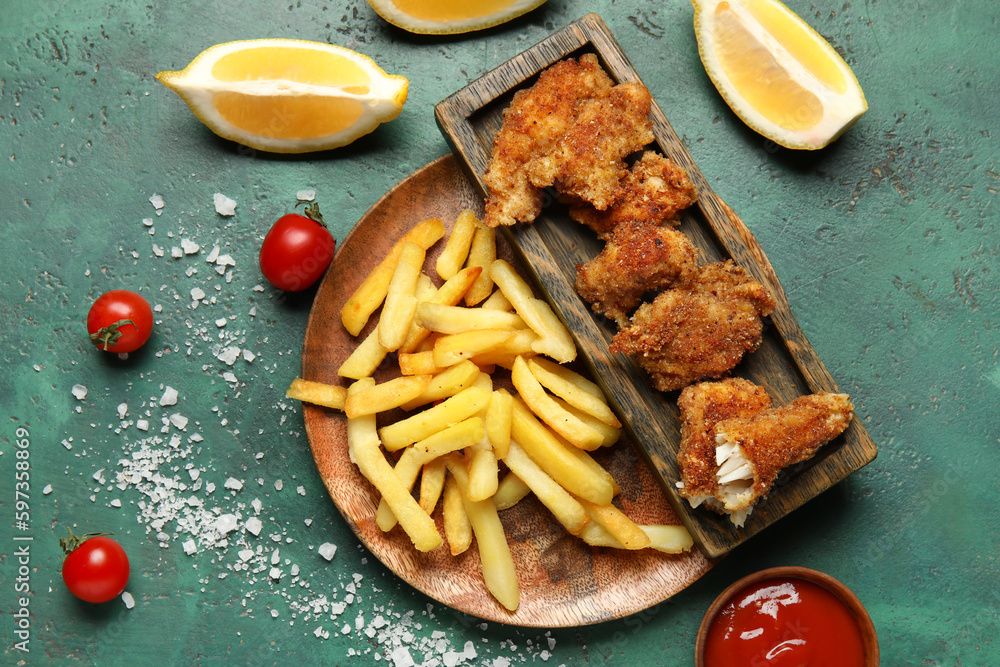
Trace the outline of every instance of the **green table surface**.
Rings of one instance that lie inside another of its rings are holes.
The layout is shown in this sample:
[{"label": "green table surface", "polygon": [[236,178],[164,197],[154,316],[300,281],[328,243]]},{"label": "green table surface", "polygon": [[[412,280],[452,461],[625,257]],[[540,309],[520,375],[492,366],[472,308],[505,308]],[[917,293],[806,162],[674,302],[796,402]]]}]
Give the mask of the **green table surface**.
[{"label": "green table surface", "polygon": [[[870,109],[846,135],[824,151],[806,154],[778,148],[740,123],[711,85],[699,61],[688,2],[551,1],[524,17],[488,31],[450,37],[414,36],[387,25],[363,2],[51,2],[7,4],[0,25],[0,199],[6,235],[0,267],[0,393],[5,421],[0,434],[0,629],[5,663],[260,664],[691,664],[697,626],[709,602],[735,579],[762,568],[792,563],[828,572],[855,590],[875,621],[885,665],[998,665],[998,529],[1000,281],[998,218],[1000,98],[998,15],[994,2],[788,2],[843,54],[865,89]],[[283,393],[300,369],[301,344],[314,291],[289,297],[266,285],[257,266],[258,247],[271,222],[292,208],[298,190],[314,189],[338,240],[394,183],[450,150],[435,124],[432,106],[458,88],[589,11],[602,15],[716,191],[741,215],[769,255],[802,327],[880,448],[877,460],[741,547],[690,587],[646,612],[589,627],[545,630],[485,623],[430,600],[403,582],[361,546],[327,495],[309,453],[300,407]],[[259,37],[291,37],[346,45],[410,80],[409,98],[400,117],[347,148],[298,158],[253,153],[214,136],[153,75],[181,67],[213,43]],[[63,587],[58,539],[67,529],[114,532],[131,556],[130,609],[121,599],[97,606],[76,601]],[[97,351],[86,339],[84,320],[93,298],[112,288],[136,289],[157,307],[155,337],[125,361]],[[29,524],[15,528],[14,483],[19,439],[27,439],[30,465]],[[235,514],[241,524],[224,543],[208,529],[220,514]],[[20,582],[28,586],[27,644],[19,634]],[[212,207],[215,192],[237,201],[236,215],[222,218]],[[215,246],[234,263],[221,268],[206,261]],[[121,476],[144,467],[160,475],[159,482]],[[178,391],[176,405],[159,405],[167,386]],[[172,257],[182,242],[199,244],[198,252]],[[250,516],[263,522],[257,537],[243,527]],[[318,554],[325,542],[338,546],[330,562]],[[158,215],[149,200],[156,193],[166,202]],[[28,544],[27,577],[17,561]],[[227,347],[250,352],[227,361]],[[195,308],[191,290],[206,293]]]}]

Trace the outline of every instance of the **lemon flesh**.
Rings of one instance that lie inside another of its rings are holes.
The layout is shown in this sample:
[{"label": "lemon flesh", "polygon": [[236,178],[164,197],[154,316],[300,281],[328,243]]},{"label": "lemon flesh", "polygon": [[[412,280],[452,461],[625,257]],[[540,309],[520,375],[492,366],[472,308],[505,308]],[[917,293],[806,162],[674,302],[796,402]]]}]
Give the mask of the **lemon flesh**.
[{"label": "lemon flesh", "polygon": [[283,153],[300,153],[335,148],[349,143],[398,116],[407,96],[408,82],[405,77],[388,75],[369,58],[348,49],[327,44],[285,39],[263,39],[220,44],[205,51],[180,72],[160,72],[156,78],[179,95],[197,117],[218,135],[260,150]]},{"label": "lemon flesh", "polygon": [[391,24],[413,33],[436,34],[452,34],[484,29],[509,21],[543,4],[546,0],[366,0],[376,13]]},{"label": "lemon flesh", "polygon": [[752,128],[782,146],[800,149],[821,149],[846,131],[867,110],[867,102],[854,74],[832,47],[800,18],[777,0],[693,0],[695,7],[695,27],[701,59],[710,78],[734,112]]}]

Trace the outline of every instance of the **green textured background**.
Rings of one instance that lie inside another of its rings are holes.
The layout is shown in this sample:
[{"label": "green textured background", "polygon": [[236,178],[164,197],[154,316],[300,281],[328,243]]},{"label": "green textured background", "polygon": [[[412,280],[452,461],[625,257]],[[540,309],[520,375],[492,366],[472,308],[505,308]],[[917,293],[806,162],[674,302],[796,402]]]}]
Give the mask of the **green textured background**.
[{"label": "green textured background", "polygon": [[[150,3],[42,2],[5,7],[0,27],[0,202],[6,233],[0,266],[0,392],[5,420],[0,436],[0,627],[5,661],[163,664],[374,663],[378,615],[417,664],[472,645],[478,656],[465,664],[689,664],[700,616],[716,594],[738,577],[769,565],[796,564],[823,570],[853,587],[874,617],[886,665],[997,665],[1000,418],[998,219],[1000,96],[998,13],[995,2],[788,2],[846,57],[866,91],[871,110],[835,145],[812,155],[778,149],[738,121],[711,86],[698,59],[688,2],[552,1],[519,20],[484,32],[452,37],[416,37],[388,26],[363,2]],[[717,192],[745,219],[777,270],[799,322],[881,449],[877,461],[743,546],[687,590],[645,613],[594,627],[545,631],[482,624],[417,594],[361,548],[325,493],[309,454],[299,408],[282,394],[297,372],[311,293],[290,299],[265,286],[255,263],[259,242],[273,220],[292,207],[297,190],[314,188],[338,240],[391,185],[449,150],[432,117],[434,103],[589,10],[602,15]],[[300,158],[254,154],[215,137],[153,76],[162,69],[179,69],[210,44],[255,37],[291,37],[335,43],[366,53],[389,71],[410,78],[409,100],[399,118],[348,148]],[[183,436],[203,435],[198,451],[161,467],[162,474],[182,474],[188,461],[218,486],[209,504],[248,516],[250,500],[261,499],[264,532],[232,540],[279,550],[283,579],[231,569],[241,545],[183,553],[184,534],[173,525],[165,548],[139,519],[140,492],[113,486],[118,461],[174,411],[190,418]],[[133,610],[118,601],[96,607],[77,602],[62,587],[57,539],[67,528],[114,531],[131,555]],[[133,288],[161,307],[154,339],[126,362],[97,352],[85,338],[84,319],[92,299],[111,288]],[[30,654],[14,651],[14,439],[18,425],[30,430],[31,492],[31,541]],[[215,357],[221,337],[258,355],[229,367]],[[229,282],[204,261],[214,244],[236,259]],[[124,401],[132,421],[149,411],[150,432],[119,424],[116,406]],[[219,217],[211,205],[217,191],[239,202],[234,218]],[[345,611],[297,611],[298,603],[325,595]],[[170,250],[183,237],[201,244],[201,253],[172,260]],[[156,402],[166,384],[180,390],[178,405],[162,409]],[[340,546],[329,564],[315,550],[324,541]],[[198,309],[189,308],[193,286],[209,294]],[[167,201],[160,217],[147,200],[156,192]],[[245,481],[239,493],[222,488],[228,476]],[[82,402],[70,393],[74,383],[89,387]],[[153,236],[141,220],[154,218]]]}]

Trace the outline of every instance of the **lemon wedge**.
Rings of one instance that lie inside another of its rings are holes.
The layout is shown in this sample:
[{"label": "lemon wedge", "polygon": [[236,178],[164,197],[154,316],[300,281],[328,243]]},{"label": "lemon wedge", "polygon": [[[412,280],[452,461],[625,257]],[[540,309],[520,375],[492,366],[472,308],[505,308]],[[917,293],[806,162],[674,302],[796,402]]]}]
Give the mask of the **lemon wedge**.
[{"label": "lemon wedge", "polygon": [[778,0],[692,0],[695,9],[694,24],[701,59],[710,78],[727,103],[744,122],[760,134],[787,148],[813,150],[823,148],[852,126],[868,107],[864,94],[853,72],[831,45],[798,16]]},{"label": "lemon wedge", "polygon": [[200,54],[183,71],[162,71],[155,77],[184,100],[198,119],[220,136],[259,150],[280,153],[300,153],[341,147],[374,130],[378,125],[398,117],[407,96],[408,80],[403,76],[389,75],[367,56],[336,45],[292,39],[260,39],[224,43],[211,47]]},{"label": "lemon wedge", "polygon": [[488,28],[513,19],[543,4],[546,0],[367,0],[376,13],[389,23],[413,33],[437,34],[463,33]]}]

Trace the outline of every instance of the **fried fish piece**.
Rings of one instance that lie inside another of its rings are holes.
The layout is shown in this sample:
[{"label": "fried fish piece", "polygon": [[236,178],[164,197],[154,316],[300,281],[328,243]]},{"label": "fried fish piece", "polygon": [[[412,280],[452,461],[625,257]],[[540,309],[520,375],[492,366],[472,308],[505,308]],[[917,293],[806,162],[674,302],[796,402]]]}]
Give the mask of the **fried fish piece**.
[{"label": "fried fish piece", "polygon": [[579,103],[611,88],[613,83],[600,66],[595,54],[585,54],[578,60],[569,59],[559,62],[544,70],[531,88],[517,92],[503,115],[502,127],[494,138],[491,160],[483,178],[489,192],[485,207],[484,222],[490,227],[533,221],[542,208],[543,190],[529,182],[526,167],[529,162],[552,148],[576,118]]},{"label": "fried fish piece", "polygon": [[716,508],[728,514],[735,525],[742,526],[755,504],[769,493],[779,472],[786,467],[812,458],[818,449],[845,431],[852,418],[854,408],[847,394],[820,392],[798,398],[784,406],[764,410],[751,417],[735,417],[715,423],[717,498]]},{"label": "fried fish piece", "polygon": [[718,487],[717,477],[715,424],[734,417],[749,418],[771,407],[771,398],[762,387],[742,378],[728,378],[720,381],[702,382],[684,388],[678,399],[680,414],[681,438],[677,461],[680,480],[677,484],[679,494],[687,499],[690,505],[695,508],[707,501],[715,500]]},{"label": "fried fish piece", "polygon": [[581,102],[577,116],[551,149],[532,160],[528,166],[528,176],[531,183],[538,187],[555,186],[557,191],[585,200],[599,210],[604,210],[614,203],[620,195],[621,182],[629,172],[623,159],[653,141],[652,125],[648,116],[651,106],[651,97],[647,88],[639,82],[624,82],[603,93]]},{"label": "fried fish piece", "polygon": [[581,297],[592,305],[593,310],[617,321],[624,328],[629,325],[628,314],[639,305],[642,295],[651,290],[667,287],[695,269],[697,250],[684,234],[670,227],[661,227],[645,221],[629,221],[620,225],[615,229],[601,253],[590,261],[577,266],[576,288]]},{"label": "fried fish piece", "polygon": [[602,239],[606,239],[615,227],[625,221],[643,220],[658,224],[667,224],[676,226],[679,222],[678,213],[697,201],[697,192],[686,171],[670,159],[652,151],[645,151],[640,159],[634,163],[621,183],[620,192],[616,202],[601,212],[582,200],[569,205],[569,214],[571,218],[590,227]]},{"label": "fried fish piece", "polygon": [[760,344],[763,327],[761,317],[770,314],[775,305],[774,300],[762,285],[729,259],[699,267],[683,280],[657,296],[654,301],[640,306],[631,319],[631,324],[616,334],[610,347],[612,352],[637,354],[638,363],[649,373],[655,387],[662,391],[677,390],[699,380],[724,376],[741,360],[745,353],[755,351]]}]

